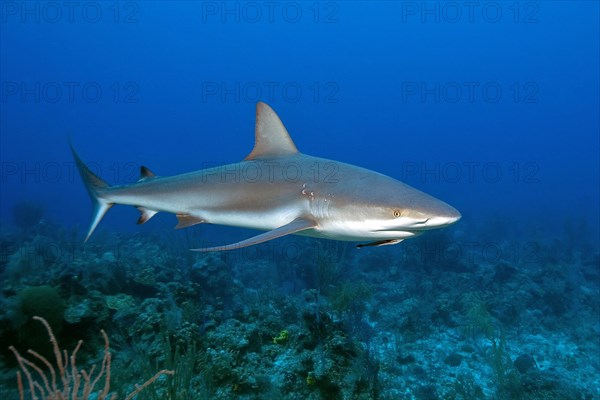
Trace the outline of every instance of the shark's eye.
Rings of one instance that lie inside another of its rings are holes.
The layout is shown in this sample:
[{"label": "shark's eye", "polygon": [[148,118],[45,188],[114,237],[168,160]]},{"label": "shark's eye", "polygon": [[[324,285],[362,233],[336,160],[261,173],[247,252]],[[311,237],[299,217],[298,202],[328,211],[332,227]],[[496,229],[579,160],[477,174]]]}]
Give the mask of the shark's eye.
[{"label": "shark's eye", "polygon": [[397,209],[394,209],[393,212],[393,216],[396,218],[400,217],[402,215],[401,210]]}]

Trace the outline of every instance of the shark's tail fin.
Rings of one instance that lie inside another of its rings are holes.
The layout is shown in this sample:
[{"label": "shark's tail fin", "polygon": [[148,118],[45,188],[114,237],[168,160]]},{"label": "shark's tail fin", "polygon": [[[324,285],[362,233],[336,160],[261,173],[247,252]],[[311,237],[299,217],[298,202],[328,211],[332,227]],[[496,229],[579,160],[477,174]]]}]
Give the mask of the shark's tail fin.
[{"label": "shark's tail fin", "polygon": [[102,195],[111,187],[108,184],[92,172],[89,168],[80,158],[76,152],[72,144],[70,144],[70,147],[80,174],[92,201],[94,206],[94,212],[91,224],[85,239],[86,242],[94,231],[100,221],[113,204],[105,199]]}]

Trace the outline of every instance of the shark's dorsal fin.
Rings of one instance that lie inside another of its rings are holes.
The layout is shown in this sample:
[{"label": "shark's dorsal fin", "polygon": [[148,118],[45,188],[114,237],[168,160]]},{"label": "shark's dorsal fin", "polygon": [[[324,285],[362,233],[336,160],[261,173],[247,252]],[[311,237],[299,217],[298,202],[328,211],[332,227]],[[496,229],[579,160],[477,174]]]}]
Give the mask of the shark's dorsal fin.
[{"label": "shark's dorsal fin", "polygon": [[262,102],[258,102],[256,109],[255,142],[253,150],[244,160],[253,160],[259,158],[271,158],[294,154],[298,151],[285,127],[276,113],[270,106]]}]

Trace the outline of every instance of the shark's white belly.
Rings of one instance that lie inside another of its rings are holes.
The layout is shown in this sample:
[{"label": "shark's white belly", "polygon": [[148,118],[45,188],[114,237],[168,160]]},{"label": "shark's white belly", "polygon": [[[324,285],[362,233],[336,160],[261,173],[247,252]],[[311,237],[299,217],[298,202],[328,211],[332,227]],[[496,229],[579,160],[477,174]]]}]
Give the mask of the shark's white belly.
[{"label": "shark's white belly", "polygon": [[263,230],[271,230],[277,228],[290,222],[297,218],[301,215],[301,211],[297,208],[288,205],[278,208],[266,211],[260,210],[238,211],[234,210],[224,211],[223,209],[215,210],[189,210],[190,214],[197,216],[203,219],[208,223],[221,225],[242,227]]}]

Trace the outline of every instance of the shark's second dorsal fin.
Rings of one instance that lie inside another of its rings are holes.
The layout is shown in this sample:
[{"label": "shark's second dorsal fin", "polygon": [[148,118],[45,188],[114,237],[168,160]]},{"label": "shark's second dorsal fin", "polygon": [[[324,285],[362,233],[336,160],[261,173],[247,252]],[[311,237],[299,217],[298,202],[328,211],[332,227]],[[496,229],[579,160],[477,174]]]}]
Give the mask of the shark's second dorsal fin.
[{"label": "shark's second dorsal fin", "polygon": [[259,158],[271,158],[294,154],[298,151],[285,127],[276,113],[270,106],[262,102],[258,102],[256,110],[255,141],[254,149],[244,160],[253,160]]},{"label": "shark's second dorsal fin", "polygon": [[145,166],[141,166],[140,171],[140,179],[137,181],[140,182],[156,177],[156,176],[149,168]]}]

